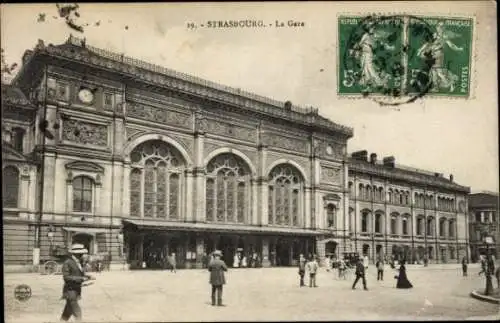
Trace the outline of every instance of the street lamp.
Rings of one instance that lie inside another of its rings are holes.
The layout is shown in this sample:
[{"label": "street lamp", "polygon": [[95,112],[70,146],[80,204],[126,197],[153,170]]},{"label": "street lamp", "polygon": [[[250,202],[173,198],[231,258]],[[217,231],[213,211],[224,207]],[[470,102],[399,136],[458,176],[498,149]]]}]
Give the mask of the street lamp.
[{"label": "street lamp", "polygon": [[491,295],[493,290],[492,278],[491,276],[493,269],[491,266],[492,259],[489,250],[489,246],[493,244],[494,242],[492,237],[490,236],[484,236],[483,241],[486,245],[486,264],[485,268],[486,284],[485,295]]}]

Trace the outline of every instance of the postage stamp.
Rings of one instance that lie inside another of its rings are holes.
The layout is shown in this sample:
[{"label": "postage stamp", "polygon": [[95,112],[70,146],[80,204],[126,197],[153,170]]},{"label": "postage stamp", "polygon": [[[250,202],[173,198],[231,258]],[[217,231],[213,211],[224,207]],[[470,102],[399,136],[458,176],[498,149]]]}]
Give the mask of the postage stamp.
[{"label": "postage stamp", "polygon": [[394,15],[390,16],[339,16],[338,21],[338,94],[350,96],[357,95],[390,98],[393,105],[410,102],[422,96],[440,96],[469,98],[470,93],[473,28],[474,23],[472,18],[428,17],[404,15]]}]

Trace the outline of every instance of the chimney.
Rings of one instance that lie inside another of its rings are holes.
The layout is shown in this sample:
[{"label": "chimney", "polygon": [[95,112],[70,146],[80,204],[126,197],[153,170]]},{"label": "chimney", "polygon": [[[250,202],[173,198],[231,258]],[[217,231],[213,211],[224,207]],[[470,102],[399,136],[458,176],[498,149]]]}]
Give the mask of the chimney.
[{"label": "chimney", "polygon": [[394,156],[390,156],[388,157],[384,157],[383,160],[383,165],[388,167],[393,168],[395,167],[395,160]]},{"label": "chimney", "polygon": [[451,182],[453,182],[453,178],[454,178],[452,173],[451,175],[450,173],[449,178]]},{"label": "chimney", "polygon": [[367,150],[360,150],[362,151],[357,151],[352,153],[351,155],[353,159],[364,161],[368,162],[368,154]]},{"label": "chimney", "polygon": [[371,153],[370,156],[370,163],[372,164],[376,164],[377,160],[377,154],[375,153]]},{"label": "chimney", "polygon": [[292,102],[290,101],[286,101],[284,105],[285,110],[291,110],[292,106]]}]

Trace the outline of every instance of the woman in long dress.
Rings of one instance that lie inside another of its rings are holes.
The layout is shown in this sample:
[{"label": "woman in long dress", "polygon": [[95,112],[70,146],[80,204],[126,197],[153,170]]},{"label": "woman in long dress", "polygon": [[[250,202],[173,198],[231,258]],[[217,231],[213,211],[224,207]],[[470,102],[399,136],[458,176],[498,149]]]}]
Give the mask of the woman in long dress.
[{"label": "woman in long dress", "polygon": [[404,289],[408,289],[413,287],[413,286],[409,281],[407,277],[405,263],[404,259],[403,261],[402,259],[401,264],[399,270],[399,274],[397,277],[397,283],[396,288]]}]

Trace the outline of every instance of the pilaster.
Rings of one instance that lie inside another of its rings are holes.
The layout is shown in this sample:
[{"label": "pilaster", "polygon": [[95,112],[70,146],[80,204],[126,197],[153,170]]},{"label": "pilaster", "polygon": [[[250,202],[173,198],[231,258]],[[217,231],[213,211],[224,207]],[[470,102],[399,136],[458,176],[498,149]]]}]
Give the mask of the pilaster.
[{"label": "pilaster", "polygon": [[56,154],[51,152],[44,152],[44,171],[42,180],[43,182],[43,213],[54,213],[55,191],[55,180],[54,182],[56,167]]},{"label": "pilaster", "polygon": [[194,203],[196,199],[193,199],[194,195],[194,177],[193,172],[192,170],[188,170],[185,172],[186,176],[186,189],[185,200],[183,204],[181,205],[185,206],[185,213],[186,221],[190,222],[191,221],[195,221],[197,220],[196,215],[193,209],[193,206],[197,203]]},{"label": "pilaster", "polygon": [[311,228],[311,188],[307,187],[305,189],[305,201],[304,205],[305,217],[304,215],[305,220],[304,227],[307,228]]}]

